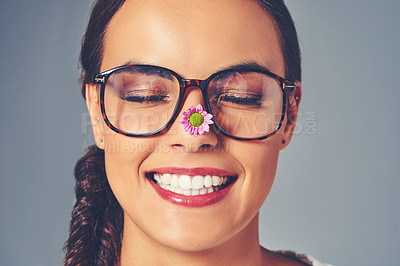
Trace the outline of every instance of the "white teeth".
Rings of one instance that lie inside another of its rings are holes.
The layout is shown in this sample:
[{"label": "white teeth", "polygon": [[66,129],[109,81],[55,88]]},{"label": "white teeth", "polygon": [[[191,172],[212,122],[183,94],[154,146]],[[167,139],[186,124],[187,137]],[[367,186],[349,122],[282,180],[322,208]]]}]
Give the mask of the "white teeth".
[{"label": "white teeth", "polygon": [[159,186],[164,189],[169,190],[175,193],[191,196],[202,195],[220,190],[220,186],[226,184],[228,180],[228,177],[223,177],[207,175],[205,176],[197,175],[192,177],[188,175],[181,175],[165,173],[166,174],[162,174],[154,173],[154,179]]},{"label": "white teeth", "polygon": [[179,178],[179,184],[181,189],[191,189],[192,187],[191,180],[190,176],[186,175],[181,175]]},{"label": "white teeth", "polygon": [[157,173],[156,175],[155,173],[154,178],[158,183],[161,183],[161,180],[159,175]]},{"label": "white teeth", "polygon": [[175,174],[174,173],[171,177],[171,186],[176,187],[174,188],[179,188],[179,179],[177,175]]},{"label": "white teeth", "polygon": [[164,174],[161,176],[161,180],[163,184],[170,185],[171,183],[171,174],[166,173],[168,174]]},{"label": "white teeth", "polygon": [[183,194],[187,196],[191,196],[192,192],[192,190],[190,189],[183,189]]},{"label": "white teeth", "polygon": [[208,189],[206,188],[202,188],[201,190],[200,188],[199,194],[202,195],[206,194]]},{"label": "white teeth", "polygon": [[212,176],[212,185],[214,186],[218,186],[220,183],[220,177],[216,176]]},{"label": "white teeth", "polygon": [[212,186],[212,180],[210,175],[207,175],[204,180],[204,186],[207,188]]},{"label": "white teeth", "polygon": [[192,182],[192,189],[199,189],[203,188],[204,184],[204,178],[201,176],[194,176]]}]

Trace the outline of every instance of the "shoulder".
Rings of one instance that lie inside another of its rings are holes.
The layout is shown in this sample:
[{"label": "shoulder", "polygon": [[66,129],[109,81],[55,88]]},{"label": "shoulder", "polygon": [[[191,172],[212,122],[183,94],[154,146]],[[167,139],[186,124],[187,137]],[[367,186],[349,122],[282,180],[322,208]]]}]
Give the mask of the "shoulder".
[{"label": "shoulder", "polygon": [[285,250],[274,251],[270,251],[264,248],[263,247],[264,258],[268,261],[273,261],[273,265],[302,266],[331,266],[333,265],[322,263],[320,262],[310,255],[304,254],[300,254],[293,251]]}]

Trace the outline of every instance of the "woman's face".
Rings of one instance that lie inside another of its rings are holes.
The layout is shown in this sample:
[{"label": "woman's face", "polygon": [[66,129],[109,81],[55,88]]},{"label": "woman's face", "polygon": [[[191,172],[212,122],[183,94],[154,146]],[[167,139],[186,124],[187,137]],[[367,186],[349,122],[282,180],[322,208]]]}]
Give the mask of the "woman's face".
[{"label": "woman's face", "polygon": [[[104,140],[106,171],[110,186],[125,212],[125,232],[139,232],[144,237],[173,248],[181,250],[202,250],[214,247],[231,239],[240,232],[244,232],[250,223],[257,227],[256,217],[261,206],[270,191],[275,175],[279,151],[283,147],[282,140],[286,140],[286,145],[291,136],[290,131],[284,128],[267,140],[253,142],[239,141],[218,134],[212,129],[204,134],[194,137],[183,130],[178,118],[166,134],[143,138],[133,138],[120,135],[110,130],[101,119],[98,123],[96,119],[100,112],[95,86],[88,85],[87,101],[94,125],[95,138]],[[284,63],[277,35],[272,21],[265,11],[254,1],[211,0],[201,1],[174,0],[162,1],[143,1],[127,0],[109,23],[103,44],[104,49],[101,72],[131,62],[161,66],[171,69],[186,79],[205,79],[218,70],[241,63],[254,62],[266,67],[280,76],[284,76]],[[204,206],[183,205],[161,197],[146,174],[155,171],[172,174],[189,174],[193,180],[193,175],[223,175],[224,171],[236,176],[238,180],[231,185],[228,193],[212,204]],[[181,112],[199,104],[204,105],[200,88],[193,87],[188,89]]]}]

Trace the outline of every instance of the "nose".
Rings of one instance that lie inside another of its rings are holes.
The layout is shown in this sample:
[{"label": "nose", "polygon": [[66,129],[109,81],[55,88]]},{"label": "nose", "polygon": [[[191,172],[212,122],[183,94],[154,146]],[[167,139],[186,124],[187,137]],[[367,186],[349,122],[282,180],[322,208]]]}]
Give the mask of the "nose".
[{"label": "nose", "polygon": [[187,111],[192,106],[196,107],[199,103],[202,105],[204,110],[204,104],[202,92],[199,86],[189,86],[186,90],[183,101],[182,107],[178,116],[173,123],[168,132],[164,135],[165,139],[165,143],[170,147],[176,149],[188,152],[195,152],[203,150],[215,148],[218,143],[218,138],[213,128],[210,124],[210,130],[196,136],[191,135],[188,131],[185,131],[182,124],[177,122],[183,118],[183,112]]}]

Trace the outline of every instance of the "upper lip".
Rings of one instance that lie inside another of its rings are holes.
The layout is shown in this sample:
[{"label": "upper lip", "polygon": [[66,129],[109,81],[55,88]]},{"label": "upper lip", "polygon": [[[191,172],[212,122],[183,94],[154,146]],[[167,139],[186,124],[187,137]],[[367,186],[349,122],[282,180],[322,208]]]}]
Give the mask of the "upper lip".
[{"label": "upper lip", "polygon": [[237,174],[227,170],[223,169],[216,168],[210,167],[195,167],[191,168],[179,167],[163,167],[159,168],[156,168],[145,172],[149,173],[153,173],[166,174],[166,173],[173,174],[185,175],[194,176],[199,175],[206,176],[204,175],[225,176],[237,176]]}]

